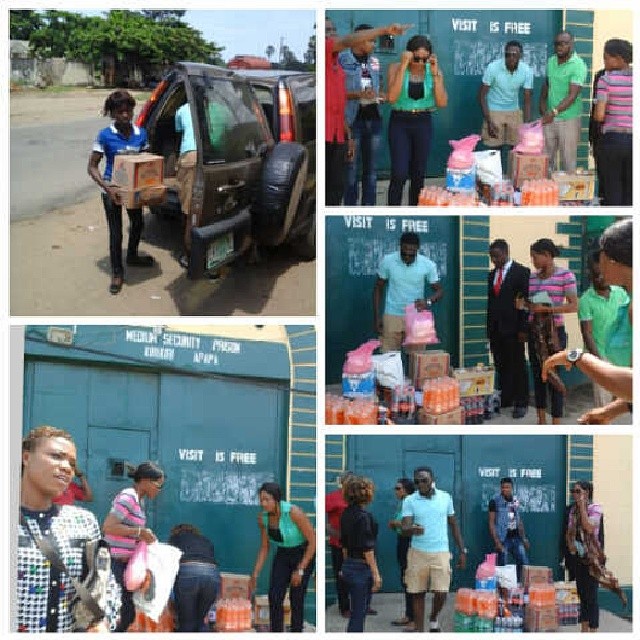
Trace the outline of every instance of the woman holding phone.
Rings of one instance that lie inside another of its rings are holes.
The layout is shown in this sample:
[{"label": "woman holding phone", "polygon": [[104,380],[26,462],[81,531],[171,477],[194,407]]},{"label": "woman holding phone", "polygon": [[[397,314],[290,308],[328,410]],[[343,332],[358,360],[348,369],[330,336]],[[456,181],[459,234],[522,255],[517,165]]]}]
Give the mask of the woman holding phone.
[{"label": "woman holding phone", "polygon": [[388,132],[391,161],[391,177],[388,195],[388,205],[401,205],[405,181],[410,180],[409,205],[417,205],[419,194],[423,186],[432,137],[432,112],[447,105],[447,97],[443,76],[432,48],[432,44],[425,36],[416,35],[409,40],[400,62],[389,65],[388,74],[388,99],[392,107]]}]

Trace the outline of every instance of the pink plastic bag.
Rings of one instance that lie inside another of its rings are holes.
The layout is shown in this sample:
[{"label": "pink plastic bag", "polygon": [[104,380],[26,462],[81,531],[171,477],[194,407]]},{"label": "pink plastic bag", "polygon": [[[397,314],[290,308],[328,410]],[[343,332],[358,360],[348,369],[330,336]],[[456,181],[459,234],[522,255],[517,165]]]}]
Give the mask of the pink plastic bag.
[{"label": "pink plastic bag", "polygon": [[539,155],[543,153],[544,149],[544,137],[542,121],[537,120],[533,122],[520,125],[519,130],[519,143],[515,146],[514,150],[518,153],[530,155]]},{"label": "pink plastic bag", "polygon": [[470,169],[474,164],[474,159],[473,152],[476,145],[482,137],[476,134],[472,134],[460,140],[450,140],[449,143],[454,150],[450,155],[447,164],[447,168],[461,170]]},{"label": "pink plastic bag", "polygon": [[417,345],[434,344],[439,342],[436,332],[433,314],[430,310],[417,311],[415,304],[406,305],[405,312],[405,339],[402,345]]},{"label": "pink plastic bag", "polygon": [[354,374],[368,373],[373,369],[372,354],[374,350],[380,346],[380,341],[375,339],[365,342],[356,349],[347,353],[347,357],[343,366],[343,373]]},{"label": "pink plastic bag", "polygon": [[125,569],[124,576],[124,582],[125,586],[128,591],[135,591],[141,587],[145,581],[147,569],[147,543],[143,541],[139,541],[136,546],[133,554],[129,560]]},{"label": "pink plastic bag", "polygon": [[478,566],[476,573],[476,579],[483,580],[494,577],[496,572],[496,567],[497,553],[485,554],[485,561]]}]

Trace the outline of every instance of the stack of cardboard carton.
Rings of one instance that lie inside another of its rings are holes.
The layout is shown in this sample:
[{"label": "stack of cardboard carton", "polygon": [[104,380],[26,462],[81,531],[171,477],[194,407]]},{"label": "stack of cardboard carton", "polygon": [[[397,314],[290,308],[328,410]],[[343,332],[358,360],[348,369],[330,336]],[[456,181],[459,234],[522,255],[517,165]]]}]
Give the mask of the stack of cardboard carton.
[{"label": "stack of cardboard carton", "polygon": [[137,154],[119,154],[115,156],[112,178],[112,183],[119,187],[120,202],[126,209],[133,209],[151,205],[161,204],[166,196],[166,187],[163,183],[164,157],[147,153],[139,153]]}]

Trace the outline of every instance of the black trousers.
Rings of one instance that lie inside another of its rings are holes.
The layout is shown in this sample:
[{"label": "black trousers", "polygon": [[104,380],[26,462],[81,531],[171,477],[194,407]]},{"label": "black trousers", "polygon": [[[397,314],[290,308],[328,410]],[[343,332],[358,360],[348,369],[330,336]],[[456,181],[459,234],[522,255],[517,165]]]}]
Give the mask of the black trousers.
[{"label": "black trousers", "polygon": [[345,187],[346,164],[347,144],[338,142],[325,142],[325,204],[328,206],[338,206],[342,203]]},{"label": "black trousers", "polygon": [[597,629],[599,626],[599,612],[598,593],[599,585],[598,581],[589,574],[589,567],[578,560],[576,563],[576,585],[578,594],[580,601],[580,622],[588,622],[591,629]]},{"label": "black trousers", "polygon": [[[553,418],[560,418],[563,416],[564,396],[549,383],[542,382],[541,375],[542,365],[538,351],[538,347],[536,341],[529,339],[529,355],[534,383],[535,397],[535,405],[537,409],[547,409],[547,394],[550,393],[551,403],[551,414]],[[557,327],[559,344],[560,350],[565,349],[567,344],[567,334],[564,326]]]},{"label": "black trousers", "polygon": [[309,580],[315,566],[315,560],[311,561],[304,573],[301,584],[297,587],[290,586],[291,577],[302,559],[306,548],[306,544],[295,547],[279,547],[274,557],[270,579],[269,594],[270,632],[284,632],[284,609],[283,604],[287,588],[289,588],[291,611],[291,632],[302,632],[304,608],[304,599],[307,589]]},{"label": "black trousers", "polygon": [[341,571],[343,562],[343,552],[341,547],[330,545],[332,562],[332,567],[335,579],[339,610],[341,614],[349,612],[351,608],[347,585],[346,584],[341,575]]},{"label": "black trousers", "polygon": [[126,632],[128,628],[133,622],[135,618],[135,608],[133,600],[133,593],[127,590],[124,583],[124,574],[128,560],[117,560],[112,558],[111,566],[113,575],[116,581],[121,586],[121,600],[120,619],[114,632]]},{"label": "black trousers", "polygon": [[519,341],[517,335],[505,335],[495,331],[489,334],[490,347],[499,378],[501,393],[501,406],[506,407],[512,406],[525,407],[529,405],[529,385],[525,354],[525,343]]},{"label": "black trousers", "polygon": [[599,141],[597,154],[598,160],[599,177],[603,180],[604,198],[603,204],[607,206],[632,206],[632,134],[617,132],[609,132],[602,135]]},{"label": "black trousers", "polygon": [[413,622],[413,596],[407,593],[407,589],[403,579],[407,568],[407,556],[411,541],[411,537],[398,535],[397,544],[397,558],[401,572],[401,582],[405,598],[405,617]]},{"label": "black trousers", "polygon": [[[122,225],[122,206],[115,204],[105,193],[101,193],[109,231],[109,246],[112,274],[115,276],[122,276],[124,272],[122,257],[122,238],[123,234]],[[139,244],[144,226],[142,209],[126,209],[130,222],[127,257],[136,257]]]}]

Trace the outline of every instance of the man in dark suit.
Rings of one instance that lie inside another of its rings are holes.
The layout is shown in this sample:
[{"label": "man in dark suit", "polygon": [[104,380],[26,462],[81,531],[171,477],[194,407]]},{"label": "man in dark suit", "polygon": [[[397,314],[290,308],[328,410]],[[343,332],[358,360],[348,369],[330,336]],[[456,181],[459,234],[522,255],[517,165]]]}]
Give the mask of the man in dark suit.
[{"label": "man in dark suit", "polygon": [[517,419],[522,418],[526,415],[529,400],[528,377],[524,348],[527,337],[527,315],[525,311],[518,311],[515,306],[516,299],[521,298],[527,299],[529,294],[529,283],[530,269],[510,259],[509,254],[509,246],[505,240],[499,239],[491,243],[489,248],[491,261],[495,268],[490,271],[488,277],[487,333],[501,389],[501,407],[513,407],[513,417]]}]

